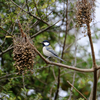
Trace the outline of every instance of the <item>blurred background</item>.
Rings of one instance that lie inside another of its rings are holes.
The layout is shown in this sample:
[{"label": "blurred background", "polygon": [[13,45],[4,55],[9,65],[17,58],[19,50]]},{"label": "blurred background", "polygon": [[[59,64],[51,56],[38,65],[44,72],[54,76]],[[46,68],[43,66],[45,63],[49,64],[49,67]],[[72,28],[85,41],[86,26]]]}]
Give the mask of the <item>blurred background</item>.
[{"label": "blurred background", "polygon": [[[53,65],[49,65],[44,62],[40,56],[36,54],[36,58],[34,60],[34,64],[32,69],[25,72],[25,74],[18,74],[17,75],[18,71],[15,66],[15,62],[13,58],[13,43],[14,37],[16,37],[20,36],[20,31],[17,20],[19,20],[21,24],[23,30],[29,37],[30,35],[32,42],[33,40],[34,45],[39,51],[42,55],[42,44],[38,44],[44,40],[49,40],[51,45],[58,55],[63,58],[66,62],[67,63],[61,62],[55,58],[56,59],[51,58],[50,60],[54,62],[58,62],[71,66],[86,69],[92,68],[92,63],[91,50],[89,40],[87,34],[87,28],[85,24],[83,24],[82,28],[77,22],[77,4],[78,0],[12,0],[1,0],[0,3],[0,99],[3,100],[54,100],[55,98],[56,92],[57,90],[59,70],[58,66]],[[57,100],[84,100],[84,99],[75,89],[70,86],[67,81],[69,81],[76,88],[88,99],[90,95],[92,86],[93,86],[93,73],[91,72],[86,73],[84,72],[79,72],[72,70],[64,68],[60,68],[60,80],[59,91]],[[90,0],[90,2],[94,2],[94,4],[90,4],[93,6],[91,11],[91,15],[92,21],[90,24],[91,29],[91,33],[94,46],[94,49],[96,57],[96,62],[99,66],[100,62],[100,45],[99,47],[100,41],[100,20],[99,16],[100,12],[100,1],[98,0]],[[100,100],[100,80],[98,80],[97,95],[97,99]]]}]

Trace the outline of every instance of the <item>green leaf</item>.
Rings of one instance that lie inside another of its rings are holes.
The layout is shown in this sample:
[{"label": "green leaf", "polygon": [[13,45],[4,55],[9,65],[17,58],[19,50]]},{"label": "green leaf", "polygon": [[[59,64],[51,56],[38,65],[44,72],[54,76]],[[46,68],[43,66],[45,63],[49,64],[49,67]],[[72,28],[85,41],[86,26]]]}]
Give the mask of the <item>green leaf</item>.
[{"label": "green leaf", "polygon": [[99,39],[98,35],[96,33],[95,35],[96,39]]},{"label": "green leaf", "polygon": [[47,8],[47,3],[46,3],[42,6],[42,10],[43,9]]},{"label": "green leaf", "polygon": [[52,2],[55,2],[55,0],[52,0]]}]

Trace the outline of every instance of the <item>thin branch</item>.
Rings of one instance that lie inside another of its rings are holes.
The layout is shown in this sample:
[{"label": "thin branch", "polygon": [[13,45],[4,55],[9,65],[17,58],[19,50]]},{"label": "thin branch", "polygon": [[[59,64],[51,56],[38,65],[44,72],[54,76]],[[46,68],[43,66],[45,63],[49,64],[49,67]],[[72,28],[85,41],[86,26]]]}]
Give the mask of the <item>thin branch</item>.
[{"label": "thin branch", "polygon": [[[77,44],[76,46],[77,40],[77,31],[75,34],[75,53],[74,51],[75,56],[75,60],[74,67],[76,67],[77,59],[76,55],[77,51]],[[68,100],[71,100],[73,87],[71,87],[70,91],[70,95]],[[76,72],[74,72],[73,76],[73,80],[72,84],[74,87],[75,78]]]},{"label": "thin branch", "polygon": [[[52,25],[46,28],[41,30],[32,36],[30,37],[33,38],[40,34],[49,29],[60,21],[62,20],[60,20],[58,21]],[[4,51],[3,50],[0,54],[0,56],[5,53],[13,49],[15,47],[13,46],[9,48]],[[2,29],[6,32],[8,33],[8,32],[1,27],[0,28]],[[10,34],[11,33],[9,33],[9,34]]]},{"label": "thin branch", "polygon": [[13,34],[15,26],[15,22],[14,25],[12,27],[11,36]]},{"label": "thin branch", "polygon": [[24,91],[23,91],[25,95],[25,100],[27,100],[27,91],[25,89],[25,79],[24,72],[22,72],[22,79],[23,87]]},{"label": "thin branch", "polygon": [[[31,26],[29,27],[31,28],[37,25],[40,21],[38,20]],[[40,17],[44,17],[44,18],[41,19],[43,20],[48,16],[52,13],[51,12],[45,17],[43,15]]]},{"label": "thin branch", "polygon": [[37,5],[35,1],[36,0],[33,0],[35,6],[38,14],[41,19],[41,16],[37,7]]},{"label": "thin branch", "polygon": [[[52,62],[48,60],[44,57],[42,55],[34,46],[32,43],[31,45],[34,49],[36,53],[37,51],[37,53],[45,62],[49,64],[54,65],[61,67],[67,68],[70,69],[81,72],[93,72],[95,70],[93,68],[89,69],[84,69],[76,68],[72,66],[66,65],[59,63]],[[5,53],[14,48],[14,46],[11,47],[0,53],[0,56]],[[100,69],[100,68],[99,66],[97,70]]]},{"label": "thin branch", "polygon": [[15,47],[13,46],[6,49],[6,50],[1,52],[0,55],[1,56],[5,53],[13,49]]},{"label": "thin branch", "polygon": [[[4,80],[11,79],[12,78],[13,79],[25,77],[30,76],[32,76],[32,74],[30,74],[22,76],[23,75],[19,76],[18,75],[18,73],[14,73],[12,74],[8,74],[1,77],[0,78],[0,82]],[[33,77],[35,78],[42,83],[46,85],[48,84],[44,82],[35,76]],[[18,76],[8,78],[8,77],[12,75],[17,75]],[[34,71],[35,70],[31,70],[33,73]],[[30,70],[29,70],[29,71],[30,71]]]},{"label": "thin branch", "polygon": [[59,21],[63,20],[62,19],[58,21],[52,25],[51,25],[46,28],[39,31],[35,34],[30,37],[33,38],[40,34],[49,29],[59,22]]},{"label": "thin branch", "polygon": [[89,40],[90,42],[92,55],[93,65],[94,72],[94,76],[93,89],[93,95],[92,93],[93,97],[91,100],[96,100],[97,86],[97,67],[95,57],[94,49],[92,40],[91,36],[90,25],[88,21],[87,23],[87,27]]},{"label": "thin branch", "polygon": [[87,27],[89,40],[90,42],[92,55],[93,65],[94,69],[96,66],[95,67],[96,64],[95,56],[93,44],[91,36],[90,26],[88,22],[87,24]]},{"label": "thin branch", "polygon": [[0,81],[3,77],[3,79],[12,75],[17,75],[19,73],[15,73],[11,74],[7,74],[3,76],[0,77]]},{"label": "thin branch", "polygon": [[6,40],[6,35],[4,39],[4,40],[0,46],[3,46]]},{"label": "thin branch", "polygon": [[66,30],[65,37],[64,41],[62,54],[61,58],[63,58],[63,56],[65,49],[66,44],[66,40],[68,32],[68,14],[67,16],[68,12],[68,0],[65,2],[67,2],[66,5]]},{"label": "thin branch", "polygon": [[57,82],[57,78],[54,71],[54,67],[53,66],[52,70],[55,81]]},{"label": "thin branch", "polygon": [[100,65],[99,67],[98,65],[97,70],[100,69]]},{"label": "thin branch", "polygon": [[28,0],[26,0],[26,4],[28,12],[29,12]]},{"label": "thin branch", "polygon": [[54,100],[56,100],[59,92],[60,80],[60,67],[58,67],[58,78],[57,89]]},{"label": "thin branch", "polygon": [[[63,45],[63,50],[62,51],[61,58],[63,59],[64,52],[66,43],[66,39],[68,32],[67,33],[68,29],[68,15],[67,17],[68,11],[67,13],[68,9],[68,0],[67,0],[66,7],[66,31]],[[58,80],[57,89],[54,100],[56,100],[59,92],[60,80],[60,67],[58,67]]]},{"label": "thin branch", "polygon": [[3,28],[0,26],[1,29],[11,36],[13,36]]},{"label": "thin branch", "polygon": [[[93,96],[93,87],[90,94],[89,100],[92,100]],[[97,73],[97,82],[99,80],[100,74],[100,70],[98,70]],[[99,66],[98,68],[100,68]]]},{"label": "thin branch", "polygon": [[24,76],[24,72],[22,72],[22,79],[23,85],[23,89],[25,89],[25,83]]},{"label": "thin branch", "polygon": [[71,66],[59,63],[52,62],[48,60],[37,50],[33,44],[30,45],[34,48],[34,49],[37,54],[47,63],[52,65],[56,65],[57,66],[66,68],[70,69],[81,72],[93,72],[95,70],[93,68],[89,69],[82,69]]},{"label": "thin branch", "polygon": [[11,1],[11,2],[22,10],[31,16],[32,16],[38,20],[44,23],[49,26],[49,24],[45,21],[38,17],[34,15],[28,11],[25,10],[18,5],[12,0]]},{"label": "thin branch", "polygon": [[55,80],[52,84],[52,86],[50,90],[50,98],[49,96],[50,99],[48,100],[53,100],[51,99],[52,97],[52,93],[54,86],[54,85],[56,82]]},{"label": "thin branch", "polygon": [[68,81],[66,82],[73,87],[84,99],[87,100],[85,96],[79,91]]}]

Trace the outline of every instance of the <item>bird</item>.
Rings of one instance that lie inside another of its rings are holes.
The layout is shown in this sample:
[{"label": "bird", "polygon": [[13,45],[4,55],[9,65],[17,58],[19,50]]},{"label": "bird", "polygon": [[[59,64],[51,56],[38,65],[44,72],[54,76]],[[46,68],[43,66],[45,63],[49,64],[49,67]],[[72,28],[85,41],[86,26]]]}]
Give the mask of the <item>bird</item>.
[{"label": "bird", "polygon": [[54,51],[50,45],[50,42],[48,40],[44,40],[42,43],[43,47],[42,52],[43,50],[43,54],[49,58],[51,57],[55,57],[64,62],[66,62],[64,60],[59,57],[58,56],[55,51]]}]

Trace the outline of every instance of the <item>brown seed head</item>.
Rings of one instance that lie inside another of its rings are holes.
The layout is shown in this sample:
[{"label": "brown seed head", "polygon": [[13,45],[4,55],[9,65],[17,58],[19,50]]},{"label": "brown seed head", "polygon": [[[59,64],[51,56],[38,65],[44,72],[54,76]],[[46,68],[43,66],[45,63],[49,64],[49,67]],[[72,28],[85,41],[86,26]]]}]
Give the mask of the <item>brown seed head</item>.
[{"label": "brown seed head", "polygon": [[16,68],[19,72],[20,73],[21,73],[26,70],[28,69],[32,69],[33,68],[34,60],[36,56],[36,54],[34,50],[34,48],[32,48],[29,41],[25,41],[24,37],[23,37],[19,36],[21,37],[16,37],[14,40],[14,46],[15,46],[13,50],[14,60],[15,60],[15,64],[14,64]]},{"label": "brown seed head", "polygon": [[92,13],[94,12],[92,12],[94,5],[93,1],[95,0],[91,0],[91,2],[88,0],[78,0],[76,5],[77,11],[76,16],[78,25],[79,24],[80,25],[84,24],[89,23],[92,21]]}]

